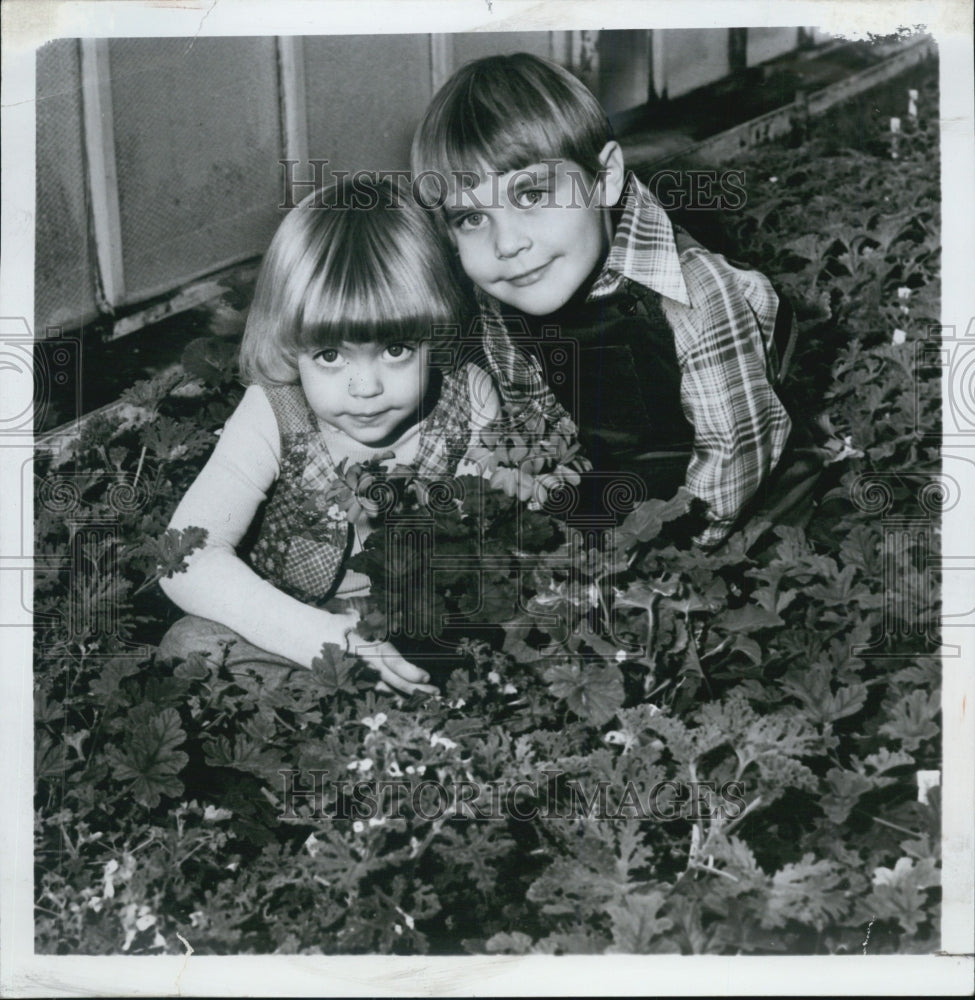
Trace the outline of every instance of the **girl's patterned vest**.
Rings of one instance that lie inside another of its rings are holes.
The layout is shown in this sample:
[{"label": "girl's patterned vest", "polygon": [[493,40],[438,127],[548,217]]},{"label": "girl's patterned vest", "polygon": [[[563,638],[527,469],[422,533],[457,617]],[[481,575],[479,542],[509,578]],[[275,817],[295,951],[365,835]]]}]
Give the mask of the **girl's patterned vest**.
[{"label": "girl's patterned vest", "polygon": [[[279,589],[310,605],[324,606],[338,585],[353,542],[353,527],[334,503],[324,498],[338,474],[323,435],[299,385],[263,386],[277,421],[281,442],[280,473],[267,502],[249,561],[255,572]],[[438,402],[421,422],[417,459],[411,464],[422,478],[434,478],[452,474],[468,449],[472,430],[468,366],[444,375]]]}]

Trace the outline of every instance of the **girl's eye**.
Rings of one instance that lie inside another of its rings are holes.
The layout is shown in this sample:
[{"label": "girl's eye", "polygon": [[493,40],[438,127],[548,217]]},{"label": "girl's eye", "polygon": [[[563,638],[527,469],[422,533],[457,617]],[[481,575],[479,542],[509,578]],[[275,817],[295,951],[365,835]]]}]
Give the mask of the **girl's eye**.
[{"label": "girl's eye", "polygon": [[486,216],[483,213],[473,212],[458,218],[455,223],[456,228],[462,231],[471,231],[480,228],[486,220]]},{"label": "girl's eye", "polygon": [[337,365],[342,358],[338,350],[334,348],[326,348],[314,355],[314,359],[319,365],[329,367]]},{"label": "girl's eye", "polygon": [[403,343],[395,343],[387,346],[384,353],[390,358],[396,360],[403,360],[411,357],[415,350],[414,345]]}]

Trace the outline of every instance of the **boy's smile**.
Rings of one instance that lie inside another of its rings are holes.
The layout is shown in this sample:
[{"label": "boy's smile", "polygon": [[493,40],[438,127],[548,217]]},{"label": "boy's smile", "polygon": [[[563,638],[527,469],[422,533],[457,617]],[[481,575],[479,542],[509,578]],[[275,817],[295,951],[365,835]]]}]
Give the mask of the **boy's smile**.
[{"label": "boy's smile", "polygon": [[622,164],[616,143],[607,143],[602,160],[610,169],[597,186],[576,163],[564,160],[549,160],[498,176],[487,176],[478,186],[458,191],[447,207],[448,226],[465,272],[476,285],[506,304],[530,315],[546,315],[562,307],[577,292],[606,254],[610,236],[607,208],[617,201],[622,187]]}]

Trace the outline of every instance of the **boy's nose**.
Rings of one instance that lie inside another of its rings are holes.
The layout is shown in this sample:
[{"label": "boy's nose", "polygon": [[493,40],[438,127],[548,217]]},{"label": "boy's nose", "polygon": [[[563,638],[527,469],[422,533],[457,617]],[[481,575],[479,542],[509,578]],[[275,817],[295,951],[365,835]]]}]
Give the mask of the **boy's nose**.
[{"label": "boy's nose", "polygon": [[358,398],[367,398],[381,394],[383,390],[382,383],[377,370],[371,365],[358,365],[353,367],[349,374],[349,395]]},{"label": "boy's nose", "polygon": [[513,257],[531,246],[531,240],[528,234],[515,219],[501,221],[496,228],[495,243],[496,256],[499,260]]}]

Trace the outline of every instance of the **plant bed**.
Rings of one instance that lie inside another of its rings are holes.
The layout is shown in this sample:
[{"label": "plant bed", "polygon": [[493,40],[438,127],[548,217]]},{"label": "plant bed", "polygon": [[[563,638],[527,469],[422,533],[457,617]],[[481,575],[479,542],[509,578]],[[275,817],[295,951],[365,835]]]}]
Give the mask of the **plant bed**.
[{"label": "plant bed", "polygon": [[[239,396],[230,339],[215,338],[190,345],[180,369],[131,388],[118,419],[94,418],[69,450],[37,462],[36,527],[36,575],[36,949],[55,954],[182,954],[181,934],[198,954],[325,953],[861,953],[869,927],[869,953],[933,952],[939,948],[939,800],[923,776],[941,768],[935,592],[920,570],[937,555],[939,372],[916,362],[938,316],[939,214],[936,70],[927,68],[916,121],[906,121],[895,160],[883,123],[871,122],[865,148],[849,150],[816,128],[801,147],[772,147],[745,163],[748,203],[725,221],[738,252],[788,291],[804,324],[792,399],[806,413],[823,413],[844,444],[835,461],[836,484],[806,529],[751,526],[711,555],[687,547],[676,530],[687,499],[641,504],[581,560],[565,523],[476,481],[448,484],[453,499],[482,491],[495,521],[497,567],[480,582],[450,566],[434,583],[438,602],[427,643],[442,640],[438,698],[376,695],[363,664],[326,647],[316,666],[273,691],[240,682],[203,656],[163,663],[152,648],[177,615],[154,586],[202,539],[163,531]],[[401,481],[402,504],[427,504],[431,530],[473,547],[456,506],[423,498]],[[392,624],[384,594],[403,582],[379,573],[368,622],[379,633]],[[360,562],[388,568],[387,534],[372,538]],[[885,589],[884,560],[895,560],[910,594]],[[400,797],[396,808],[371,805],[381,780]],[[927,527],[894,536],[884,521],[897,515]],[[441,609],[467,622],[442,635]],[[498,463],[498,486],[518,460],[514,453]]]}]

